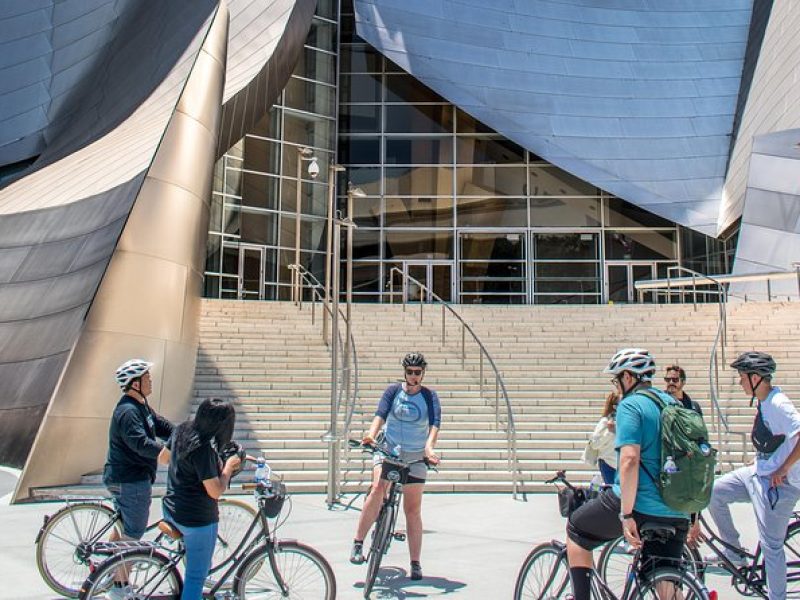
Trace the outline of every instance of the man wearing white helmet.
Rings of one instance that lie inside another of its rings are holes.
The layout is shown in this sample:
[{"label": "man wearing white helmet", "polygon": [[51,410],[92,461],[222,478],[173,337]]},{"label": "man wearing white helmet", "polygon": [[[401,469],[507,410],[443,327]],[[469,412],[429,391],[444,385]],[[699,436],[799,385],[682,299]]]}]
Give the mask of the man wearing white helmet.
[{"label": "man wearing white helmet", "polygon": [[[139,359],[132,359],[121,365],[116,371],[115,378],[124,394],[114,410],[109,429],[109,448],[103,476],[104,483],[108,488],[122,517],[124,539],[140,539],[146,529],[151,501],[152,484],[155,479],[158,456],[164,446],[163,440],[167,440],[172,434],[173,424],[153,411],[146,400],[153,388],[151,373],[152,363]],[[114,541],[121,538],[115,530],[110,538]]]},{"label": "man wearing white helmet", "polygon": [[635,549],[643,546],[637,529],[645,521],[669,525],[675,528],[676,536],[667,542],[647,541],[642,550],[642,563],[656,569],[665,560],[680,559],[689,526],[689,515],[677,512],[665,504],[654,478],[661,472],[661,411],[655,401],[643,394],[657,394],[664,404],[676,403],[667,393],[652,387],[651,381],[656,369],[655,361],[648,351],[640,348],[626,348],[616,353],[603,372],[613,375],[612,381],[622,396],[617,408],[615,446],[618,453],[618,469],[614,485],[602,491],[598,497],[585,503],[570,515],[567,527],[567,549],[574,600],[589,600],[592,569],[592,551],[606,542],[623,535]]}]

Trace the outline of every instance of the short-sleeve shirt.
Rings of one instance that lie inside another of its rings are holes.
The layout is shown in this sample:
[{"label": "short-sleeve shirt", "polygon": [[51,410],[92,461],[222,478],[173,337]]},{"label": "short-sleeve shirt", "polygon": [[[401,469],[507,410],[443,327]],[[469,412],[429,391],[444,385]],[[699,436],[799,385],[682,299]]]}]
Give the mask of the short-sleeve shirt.
[{"label": "short-sleeve shirt", "polygon": [[[167,490],[163,503],[165,515],[169,520],[173,520],[178,526],[199,527],[215,523],[219,521],[217,500],[209,496],[202,481],[218,477],[221,471],[220,459],[210,442],[206,442],[187,454],[179,458],[177,452],[172,452],[168,471]],[[172,451],[174,443],[174,435],[167,444]]]},{"label": "short-sleeve shirt", "polygon": [[384,396],[376,414],[383,417],[386,422],[385,429],[386,441],[390,448],[399,453],[416,453],[424,451],[431,425],[439,426],[439,399],[435,391],[431,390],[431,405],[434,415],[429,415],[428,405],[422,392],[409,395],[401,386],[392,399]]},{"label": "short-sleeve shirt", "polygon": [[[615,446],[619,454],[621,447],[628,445],[636,445],[640,447],[641,465],[639,471],[638,484],[634,510],[642,514],[662,517],[689,518],[688,514],[677,512],[664,503],[653,477],[659,477],[662,468],[661,445],[661,418],[660,409],[653,400],[639,393],[635,392],[624,397],[617,407]],[[665,403],[674,403],[675,399],[665,392],[654,388],[648,388],[654,393],[658,394]],[[614,492],[621,497],[618,471],[615,479]]]},{"label": "short-sleeve shirt", "polygon": [[[798,442],[797,436],[800,432],[800,415],[790,399],[783,393],[779,387],[773,387],[770,393],[760,406],[764,423],[774,435],[785,435],[785,439],[776,450],[769,454],[758,452],[756,458],[756,471],[759,476],[769,476],[783,464]],[[788,482],[795,487],[800,487],[800,460],[789,469]]]}]

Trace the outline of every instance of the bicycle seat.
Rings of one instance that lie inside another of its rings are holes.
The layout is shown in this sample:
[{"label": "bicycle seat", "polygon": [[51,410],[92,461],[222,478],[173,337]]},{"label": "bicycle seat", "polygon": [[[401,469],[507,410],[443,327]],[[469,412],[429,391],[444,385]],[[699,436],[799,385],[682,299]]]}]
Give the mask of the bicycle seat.
[{"label": "bicycle seat", "polygon": [[674,526],[661,523],[649,522],[644,522],[639,531],[641,538],[648,541],[656,540],[665,541],[672,539],[676,534],[676,530]]},{"label": "bicycle seat", "polygon": [[170,523],[163,520],[158,523],[158,528],[161,532],[169,537],[174,540],[178,540],[182,538],[182,534],[179,529]]}]

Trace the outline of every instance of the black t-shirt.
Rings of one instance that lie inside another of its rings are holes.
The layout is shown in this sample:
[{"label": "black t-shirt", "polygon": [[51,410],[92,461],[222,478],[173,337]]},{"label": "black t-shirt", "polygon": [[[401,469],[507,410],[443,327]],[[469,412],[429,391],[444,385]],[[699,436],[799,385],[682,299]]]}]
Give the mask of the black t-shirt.
[{"label": "black t-shirt", "polygon": [[699,403],[691,399],[691,398],[688,394],[684,392],[683,394],[683,398],[679,400],[685,408],[696,411],[700,416],[703,416],[703,413]]},{"label": "black t-shirt", "polygon": [[199,527],[215,523],[219,521],[217,500],[209,496],[202,481],[219,476],[221,472],[221,465],[217,453],[210,442],[203,443],[193,450],[181,455],[173,450],[175,437],[173,436],[166,445],[172,452],[168,471],[167,492],[163,500],[165,516],[174,521],[178,526]]}]

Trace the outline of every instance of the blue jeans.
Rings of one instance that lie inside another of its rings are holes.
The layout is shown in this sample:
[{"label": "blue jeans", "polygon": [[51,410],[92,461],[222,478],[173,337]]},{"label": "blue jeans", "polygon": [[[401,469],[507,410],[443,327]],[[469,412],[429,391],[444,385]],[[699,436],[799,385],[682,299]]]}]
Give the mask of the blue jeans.
[{"label": "blue jeans", "polygon": [[602,459],[598,459],[598,464],[601,475],[605,484],[613,484],[615,477],[616,473],[616,469],[612,467]]},{"label": "blue jeans", "polygon": [[124,483],[108,483],[107,487],[112,496],[113,502],[116,508],[120,512],[123,524],[123,532],[126,537],[133,539],[141,539],[147,527],[151,503],[152,487],[151,481],[148,479],[143,481]]},{"label": "blue jeans", "polygon": [[203,585],[207,577],[211,564],[217,535],[218,523],[213,523],[202,527],[189,527],[178,524],[176,525],[182,533],[186,550],[184,587],[181,596],[181,600],[202,600]]}]

